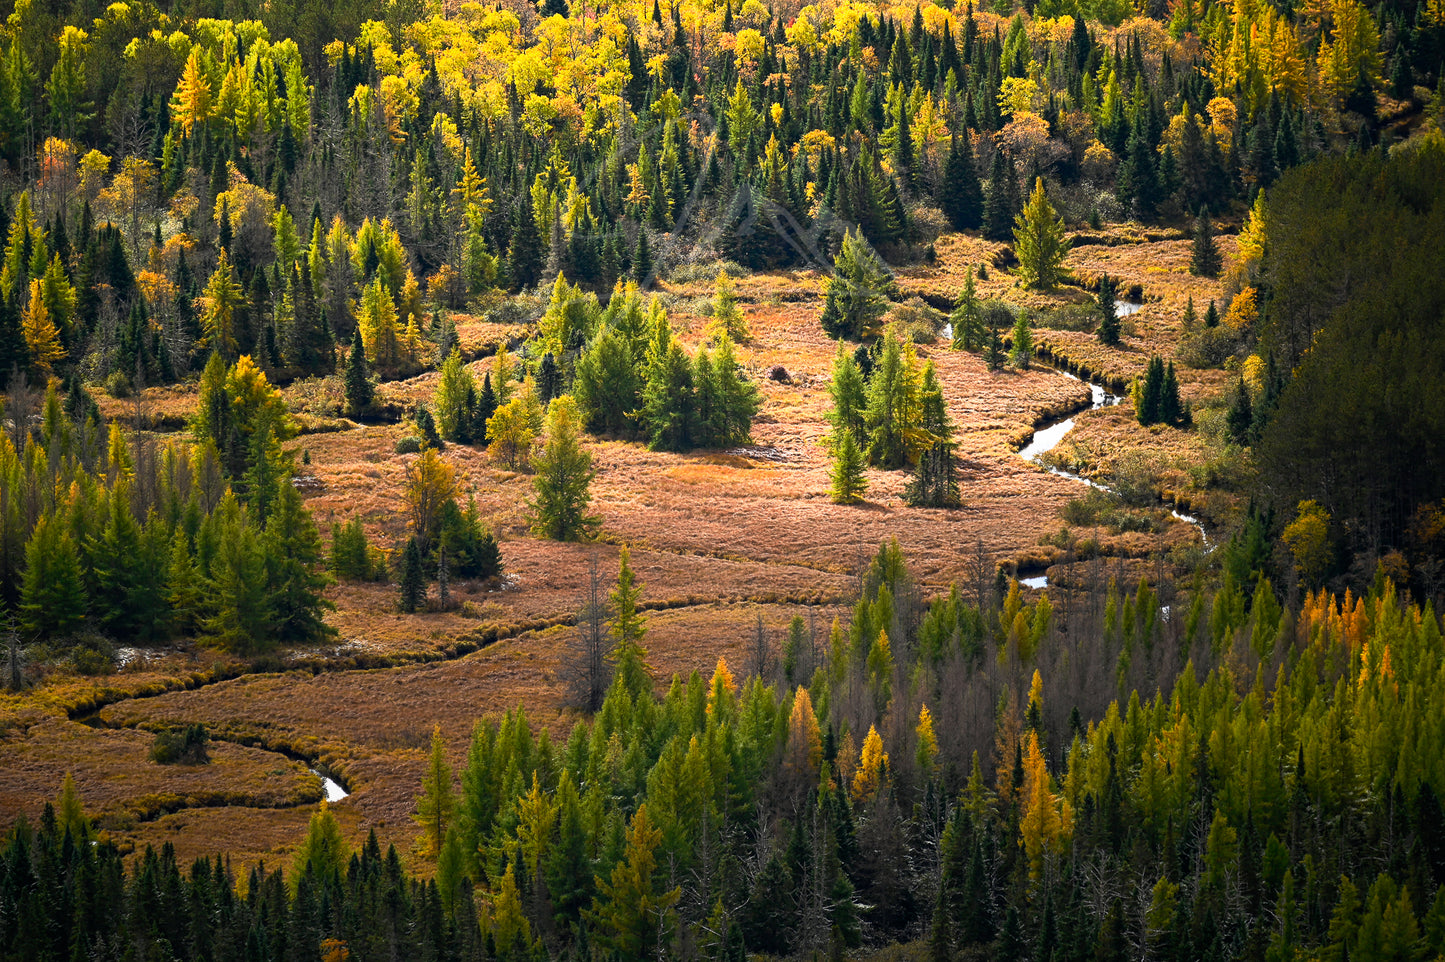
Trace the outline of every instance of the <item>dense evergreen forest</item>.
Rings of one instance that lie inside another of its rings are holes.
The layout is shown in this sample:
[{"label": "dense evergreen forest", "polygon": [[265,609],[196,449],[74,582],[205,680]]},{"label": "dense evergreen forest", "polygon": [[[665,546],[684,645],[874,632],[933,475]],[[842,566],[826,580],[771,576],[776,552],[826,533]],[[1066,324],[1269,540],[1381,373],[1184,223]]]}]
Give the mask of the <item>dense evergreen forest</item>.
[{"label": "dense evergreen forest", "polygon": [[[1175,366],[1214,371],[1227,386],[1228,456],[1250,464],[1247,515],[1188,579],[1125,579],[1097,556],[1090,590],[1026,596],[1005,571],[979,560],[976,581],[930,597],[908,572],[907,544],[883,543],[824,646],[800,617],[777,648],[759,634],[751,662],[664,680],[649,667],[640,589],[624,548],[615,589],[579,613],[565,682],[579,719],[564,741],[516,710],[478,723],[458,773],[438,730],[416,804],[417,851],[350,846],[324,805],[291,863],[234,870],[224,854],[181,866],[170,847],[129,856],[96,828],[71,782],[38,821],[19,819],[0,846],[0,960],[741,959],[756,956],[1036,960],[1422,960],[1445,955],[1445,644],[1436,607],[1445,591],[1445,134],[1445,9],[1439,1],[1003,0],[989,4],[578,3],[72,2],[16,0],[0,33],[0,613],[18,691],[20,642],[108,671],[112,642],[197,641],[249,659],[332,639],[333,582],[396,581],[403,613],[425,607],[429,584],[501,575],[498,541],[439,450],[486,445],[497,464],[536,473],[527,519],[541,538],[583,541],[597,532],[583,432],[673,452],[745,444],[762,402],[734,351],[751,337],[735,293],[749,272],[808,268],[824,274],[817,325],[839,344],[828,395],[833,502],[861,500],[864,468],[912,471],[908,505],[952,509],[963,499],[943,384],[888,315],[898,266],[933,263],[941,236],[962,231],[1009,245],[979,270],[1011,270],[1029,290],[1076,284],[1063,268],[1067,231],[1102,244],[1104,223],[1189,231],[1194,274],[1222,277],[1226,301],[1188,306],[1177,359],[1149,358],[1132,398],[1139,425],[1191,430]],[[323,536],[304,501],[309,455],[281,389],[311,377],[340,385],[327,417],[365,423],[405,417],[407,539],[373,545],[357,519]],[[973,266],[952,300],[953,348],[1026,370],[1034,354],[1029,317],[975,295]],[[197,400],[183,436],[103,417],[96,399],[193,384]],[[705,343],[689,351],[652,288],[684,276],[714,284]],[[454,315],[526,326],[480,379],[466,365]],[[1121,342],[1108,275],[1081,298],[1100,344]],[[377,401],[380,387],[435,368],[435,392],[402,412]],[[1239,229],[1227,265],[1214,236]]]},{"label": "dense evergreen forest", "polygon": [[415,817],[423,830],[417,857],[435,871],[414,877],[374,840],[352,853],[323,805],[287,872],[259,867],[238,879],[223,860],[177,866],[173,851],[149,851],[130,867],[108,842],[97,845],[71,786],[35,825],[15,828],[0,859],[0,931],[7,958],[354,959],[410,958],[743,959],[751,953],[847,956],[861,947],[912,941],[902,957],[1030,959],[1427,959],[1445,950],[1445,841],[1441,834],[1441,629],[1435,614],[1401,602],[1385,576],[1365,598],[1311,594],[1299,611],[1282,611],[1264,585],[1249,610],[1237,594],[1200,595],[1164,618],[1147,582],[1130,592],[1111,586],[1102,616],[1070,615],[1091,629],[1060,636],[1047,600],[1023,606],[1017,588],[921,601],[896,544],[883,546],[870,567],[849,630],[835,624],[826,650],[812,651],[800,622],[777,663],[740,685],[723,661],[711,677],[674,678],[664,699],[653,694],[636,582],[625,561],[608,605],[612,673],[600,710],[559,745],[530,725],[524,708],[476,726],[458,784],[437,734]]}]

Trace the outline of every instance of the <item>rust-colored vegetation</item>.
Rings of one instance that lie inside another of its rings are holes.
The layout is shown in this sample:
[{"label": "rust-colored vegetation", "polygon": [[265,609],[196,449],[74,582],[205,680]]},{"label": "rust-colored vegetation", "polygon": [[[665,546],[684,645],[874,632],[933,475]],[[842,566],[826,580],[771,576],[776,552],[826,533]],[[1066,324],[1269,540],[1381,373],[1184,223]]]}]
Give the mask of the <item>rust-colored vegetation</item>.
[{"label": "rust-colored vegetation", "polygon": [[[0,813],[35,815],[71,770],[90,811],[129,845],[172,842],[184,858],[225,849],[241,862],[281,860],[302,835],[321,786],[296,757],[321,765],[354,794],[335,808],[354,842],[376,827],[384,840],[408,844],[416,829],[409,819],[433,725],[440,725],[458,764],[474,721],[520,704],[558,740],[576,719],[562,698],[561,659],[593,556],[608,582],[616,572],[618,544],[629,543],[650,623],[646,643],[659,685],[676,672],[709,671],[721,655],[740,678],[749,673],[759,615],[774,647],[795,614],[813,626],[820,645],[856,589],[856,575],[881,540],[897,537],[925,594],[968,579],[976,555],[1033,573],[1048,569],[1053,586],[1085,587],[1109,574],[1133,579],[1198,540],[1194,530],[1154,508],[1147,530],[1120,531],[1066,520],[1085,486],[1023,461],[1015,453],[1039,424],[1088,407],[1088,387],[1044,368],[990,372],[979,355],[952,351],[942,333],[920,332],[919,356],[935,362],[959,441],[962,506],[947,510],[909,508],[902,499],[906,473],[869,470],[865,504],[839,507],[828,499],[827,388],[836,345],[819,328],[823,276],[807,272],[754,276],[738,284],[739,303],[754,337],[736,351],[763,398],[750,444],[724,451],[653,453],[634,440],[592,439],[594,510],[604,521],[598,545],[541,542],[526,534],[530,475],[507,470],[480,448],[452,445],[445,450],[465,493],[501,538],[506,574],[500,582],[454,583],[450,610],[400,615],[393,583],[341,583],[329,589],[338,640],[326,649],[289,653],[273,666],[303,669],[257,674],[214,653],[182,651],[98,680],[53,671],[25,693],[0,697],[7,764],[0,773]],[[1078,234],[1067,265],[1077,283],[1046,294],[1026,293],[1014,283],[1007,246],[953,234],[937,241],[937,263],[899,271],[900,290],[947,314],[968,270],[988,264],[978,295],[1025,305],[1036,320],[1040,355],[1123,388],[1155,353],[1174,358],[1188,297],[1199,309],[1224,295],[1218,282],[1188,275],[1189,242],[1182,235],[1117,228]],[[409,533],[402,479],[411,456],[394,453],[417,403],[430,404],[438,374],[431,372],[379,387],[380,419],[358,425],[343,417],[340,378],[310,379],[285,389],[305,433],[291,445],[306,454],[302,487],[321,531],[359,517],[374,547],[396,549]],[[1179,367],[1181,390],[1204,428],[1139,427],[1127,405],[1080,413],[1052,463],[1103,480],[1122,476],[1217,519],[1232,510],[1232,496],[1218,491],[1212,405],[1234,375]],[[1085,311],[1104,271],[1145,306],[1125,319],[1125,339],[1117,350],[1102,346],[1089,329],[1053,329],[1048,318],[1061,306]],[[196,399],[192,387],[144,390],[139,400],[96,395],[107,416],[129,420],[140,414],[154,431],[183,431]],[[214,737],[211,766],[163,768],[145,760],[152,736],[138,728],[204,722]],[[498,346],[517,346],[526,330],[519,322],[455,315],[463,356],[477,377],[492,369]],[[658,285],[681,339],[693,350],[702,342],[711,282]],[[98,708],[104,728],[75,724]],[[766,377],[776,365],[787,371],[785,381]],[[1131,561],[1089,561],[1097,553]]]}]

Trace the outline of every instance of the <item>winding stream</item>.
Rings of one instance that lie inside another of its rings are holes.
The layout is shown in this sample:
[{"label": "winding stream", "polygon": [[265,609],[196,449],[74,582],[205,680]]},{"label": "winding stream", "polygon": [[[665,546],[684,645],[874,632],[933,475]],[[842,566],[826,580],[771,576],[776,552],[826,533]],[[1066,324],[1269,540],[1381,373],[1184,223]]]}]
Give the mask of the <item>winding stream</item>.
[{"label": "winding stream", "polygon": [[308,770],[321,778],[327,803],[334,803],[348,797],[349,793],[338,783],[314,768]]},{"label": "winding stream", "polygon": [[[1044,454],[1056,447],[1075,426],[1075,415],[1046,423],[1037,429],[1028,443],[1018,451],[1019,456],[1046,469],[1053,474],[1086,484],[1101,491],[1111,492],[1110,488],[1086,477],[1049,465],[1042,464],[1041,459]],[[1091,398],[1090,410],[1116,405],[1125,400],[1122,396],[1110,393],[1105,387],[1091,381],[1083,381],[1090,388]],[[1205,547],[1210,547],[1210,540],[1203,524],[1199,519],[1171,507],[1170,516],[1193,526],[1198,531]],[[1021,586],[1044,589],[1049,584],[1046,574],[1020,579]],[[1137,311],[1141,305],[1120,302],[1120,315]],[[1076,380],[1083,380],[1067,371],[1052,369],[1059,375]],[[1127,306],[1133,310],[1123,310]]]}]

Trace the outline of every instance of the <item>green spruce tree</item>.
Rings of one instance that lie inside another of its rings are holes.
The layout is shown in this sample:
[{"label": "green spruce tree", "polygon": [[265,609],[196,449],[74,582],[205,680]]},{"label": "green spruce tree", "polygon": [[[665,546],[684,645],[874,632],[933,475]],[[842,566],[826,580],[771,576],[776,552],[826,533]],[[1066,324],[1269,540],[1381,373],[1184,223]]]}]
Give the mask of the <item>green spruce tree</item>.
[{"label": "green spruce tree", "polygon": [[641,588],[630,565],[630,550],[624,545],[620,552],[617,584],[609,596],[610,617],[607,625],[613,641],[611,658],[614,672],[614,683],[634,699],[651,694],[653,683],[646,660],[646,650],[642,644],[647,628],[645,620],[638,611]]},{"label": "green spruce tree", "polygon": [[534,497],[529,503],[533,531],[543,537],[560,541],[586,540],[600,525],[600,518],[586,513],[591,501],[590,484],[595,474],[590,453],[580,443],[581,419],[572,396],[562,396],[548,406],[542,451],[533,457],[534,479]]},{"label": "green spruce tree", "polygon": [[322,594],[331,581],[320,569],[323,553],[320,535],[297,490],[288,477],[280,488],[267,523],[262,543],[277,636],[282,642],[315,643],[334,636],[336,630],[323,622],[324,612],[336,607]]},{"label": "green spruce tree", "polygon": [[828,282],[827,297],[821,321],[824,331],[834,338],[860,340],[876,336],[878,324],[887,310],[887,297],[896,294],[897,288],[883,263],[869,246],[861,231],[854,231],[846,234],[835,264],[834,273]]},{"label": "green spruce tree", "polygon": [[646,289],[652,285],[654,264],[649,242],[647,228],[639,226],[638,236],[632,259],[632,276],[641,289]]},{"label": "green spruce tree", "polygon": [[981,185],[975,168],[971,140],[966,131],[962,137],[956,135],[952,138],[948,155],[937,195],[938,204],[955,231],[977,230],[983,224],[983,197]]},{"label": "green spruce tree", "polygon": [[360,418],[369,408],[374,395],[374,386],[371,380],[361,335],[359,329],[354,336],[345,371],[345,389],[348,413],[352,418]]},{"label": "green spruce tree", "polygon": [[839,438],[832,446],[832,467],[830,471],[830,499],[837,504],[852,504],[860,502],[869,485],[864,475],[865,462],[862,453],[851,431],[841,431]]},{"label": "green spruce tree", "polygon": [[1011,338],[1012,343],[1010,357],[1012,363],[1020,369],[1027,370],[1031,365],[1034,355],[1034,347],[1031,326],[1029,322],[1026,308],[1020,308],[1012,331]]},{"label": "green spruce tree", "polygon": [[1015,252],[1020,262],[1019,275],[1026,286],[1046,290],[1054,288],[1063,277],[1063,261],[1068,249],[1063,222],[1048,199],[1040,176],[1026,206],[1016,219],[1014,228]]},{"label": "green spruce tree", "polygon": [[1217,277],[1222,267],[1222,259],[1214,236],[1212,223],[1205,208],[1201,207],[1194,225],[1190,271],[1194,276]]},{"label": "green spruce tree", "polygon": [[426,594],[426,583],[421,552],[415,537],[409,537],[403,552],[400,575],[400,607],[403,612],[412,613],[418,611],[425,602]]},{"label": "green spruce tree", "polygon": [[964,286],[959,296],[954,310],[950,316],[952,327],[952,348],[956,350],[978,350],[983,348],[987,340],[981,307],[976,292],[973,268],[967,270]]},{"label": "green spruce tree", "polygon": [[1116,281],[1106,273],[1100,278],[1097,296],[1097,305],[1101,318],[1097,331],[1099,341],[1108,346],[1118,346],[1120,339],[1120,321],[1117,314],[1116,299]]}]

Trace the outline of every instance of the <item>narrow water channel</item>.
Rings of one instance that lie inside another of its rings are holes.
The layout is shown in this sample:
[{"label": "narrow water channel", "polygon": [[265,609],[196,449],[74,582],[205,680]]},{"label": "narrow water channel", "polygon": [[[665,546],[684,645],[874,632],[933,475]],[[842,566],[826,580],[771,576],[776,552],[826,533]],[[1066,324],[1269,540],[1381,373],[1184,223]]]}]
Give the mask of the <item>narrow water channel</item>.
[{"label": "narrow water channel", "polygon": [[[1075,426],[1075,416],[1071,415],[1040,426],[1026,445],[1018,451],[1019,455],[1032,463],[1039,464],[1043,455],[1057,446]],[[1110,393],[1104,386],[1084,380],[1091,392],[1090,410],[1116,405],[1125,400],[1122,396]],[[1108,487],[1083,476],[1053,466],[1041,465],[1053,474],[1076,481],[1106,492],[1112,491]],[[1203,524],[1195,517],[1170,507],[1171,516],[1192,526],[1198,531],[1206,549],[1211,545]],[[1021,585],[1033,588],[1047,588],[1048,580],[1046,574],[1020,580]],[[1076,380],[1083,380],[1066,371],[1055,369],[1056,374]],[[1138,305],[1131,305],[1137,311]]]},{"label": "narrow water channel", "polygon": [[349,793],[337,782],[316,769],[312,768],[309,772],[321,778],[327,803],[333,803],[348,797]]}]

